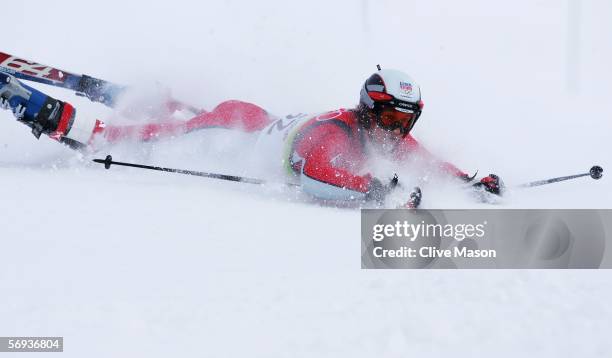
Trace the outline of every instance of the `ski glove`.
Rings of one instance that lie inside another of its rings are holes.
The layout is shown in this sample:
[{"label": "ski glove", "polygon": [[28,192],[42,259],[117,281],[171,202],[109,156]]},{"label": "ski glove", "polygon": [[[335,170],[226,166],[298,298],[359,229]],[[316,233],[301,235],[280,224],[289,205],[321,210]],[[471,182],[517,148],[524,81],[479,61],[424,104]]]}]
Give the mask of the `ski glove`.
[{"label": "ski glove", "polygon": [[503,181],[497,175],[493,174],[489,174],[489,176],[482,178],[479,182],[474,184],[473,187],[478,188],[482,188],[486,191],[498,195],[502,195],[505,188]]},{"label": "ski glove", "polygon": [[9,100],[3,97],[0,97],[0,108],[7,110],[11,109],[13,113],[16,118],[16,119],[21,120],[23,117],[25,113],[26,109],[26,107],[20,104],[15,107],[16,108],[11,108]]},{"label": "ski glove", "polygon": [[420,188],[415,186],[410,194],[409,199],[401,208],[410,209],[414,209],[418,208],[421,202],[422,196],[422,192]]},{"label": "ski glove", "polygon": [[372,178],[370,182],[369,189],[366,193],[366,201],[375,201],[380,204],[382,204],[385,198],[398,184],[398,178],[395,174],[391,180],[388,185],[383,185],[381,181],[376,178]]}]

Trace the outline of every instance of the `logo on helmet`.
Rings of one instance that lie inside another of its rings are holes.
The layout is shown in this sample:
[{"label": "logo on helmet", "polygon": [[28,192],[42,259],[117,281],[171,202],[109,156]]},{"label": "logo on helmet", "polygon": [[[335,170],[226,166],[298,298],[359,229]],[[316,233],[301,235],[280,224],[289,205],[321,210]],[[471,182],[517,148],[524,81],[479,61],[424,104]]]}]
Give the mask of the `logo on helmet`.
[{"label": "logo on helmet", "polygon": [[403,82],[400,81],[400,91],[401,91],[403,95],[410,96],[412,95],[413,87],[411,83]]}]

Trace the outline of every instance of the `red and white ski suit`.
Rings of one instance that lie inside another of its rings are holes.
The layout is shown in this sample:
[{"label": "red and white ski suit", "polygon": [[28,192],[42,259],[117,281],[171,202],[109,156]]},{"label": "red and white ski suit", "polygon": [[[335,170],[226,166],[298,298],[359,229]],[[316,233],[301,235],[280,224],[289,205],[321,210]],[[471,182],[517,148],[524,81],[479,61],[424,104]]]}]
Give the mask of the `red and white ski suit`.
[{"label": "red and white ski suit", "polygon": [[[186,121],[172,121],[142,125],[124,126],[109,126],[97,125],[94,134],[94,138],[103,137],[106,141],[113,142],[128,139],[149,140],[188,133],[207,128],[219,128],[238,129],[248,132],[260,132],[260,139],[279,133],[283,141],[282,158],[282,162],[286,168],[298,177],[304,191],[316,197],[327,200],[364,200],[374,177],[364,172],[364,165],[368,156],[366,150],[367,134],[358,124],[358,119],[355,111],[342,109],[315,116],[290,116],[279,118],[273,116],[254,104],[233,100],[221,103],[210,112],[203,112]],[[432,161],[443,171],[454,176],[463,177],[467,175],[450,163],[437,160],[418,143],[411,135],[407,135],[397,146],[392,159],[400,161],[408,155],[418,155]]]}]

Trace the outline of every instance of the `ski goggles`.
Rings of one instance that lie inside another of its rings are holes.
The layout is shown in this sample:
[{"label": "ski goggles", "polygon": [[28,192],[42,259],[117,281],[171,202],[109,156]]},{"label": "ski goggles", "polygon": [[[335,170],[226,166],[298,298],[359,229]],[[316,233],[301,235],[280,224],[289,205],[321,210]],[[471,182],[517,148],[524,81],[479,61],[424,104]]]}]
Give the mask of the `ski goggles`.
[{"label": "ski goggles", "polygon": [[378,114],[378,125],[382,128],[388,130],[394,130],[400,128],[404,133],[408,133],[420,116],[423,107],[423,103],[420,99],[417,103],[413,103],[400,100],[389,94],[383,92],[373,91],[368,91],[368,95],[375,103],[375,107]]},{"label": "ski goggles", "polygon": [[417,115],[414,111],[407,109],[398,108],[393,106],[387,105],[383,105],[380,109],[377,120],[379,127],[383,128],[383,129],[392,131],[396,129],[401,129],[404,131],[411,129],[415,121],[416,121]]}]

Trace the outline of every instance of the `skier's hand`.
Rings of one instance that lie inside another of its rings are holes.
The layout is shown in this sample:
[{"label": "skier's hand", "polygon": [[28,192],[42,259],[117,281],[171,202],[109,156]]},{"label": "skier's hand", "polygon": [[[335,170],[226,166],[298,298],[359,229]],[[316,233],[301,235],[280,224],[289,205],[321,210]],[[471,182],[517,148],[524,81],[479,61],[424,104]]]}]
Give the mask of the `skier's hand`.
[{"label": "skier's hand", "polygon": [[410,194],[409,199],[401,208],[408,209],[414,209],[418,208],[421,202],[422,196],[422,192],[420,188],[415,186]]},{"label": "skier's hand", "polygon": [[387,185],[382,184],[380,180],[376,178],[372,178],[370,182],[369,189],[366,193],[366,200],[369,201],[375,200],[378,203],[382,203],[387,195],[398,185],[398,178],[396,174]]},{"label": "skier's hand", "polygon": [[472,186],[478,188],[482,188],[486,191],[500,196],[504,193],[505,186],[503,182],[500,177],[494,174],[489,174],[489,176],[483,178],[477,183]]}]

